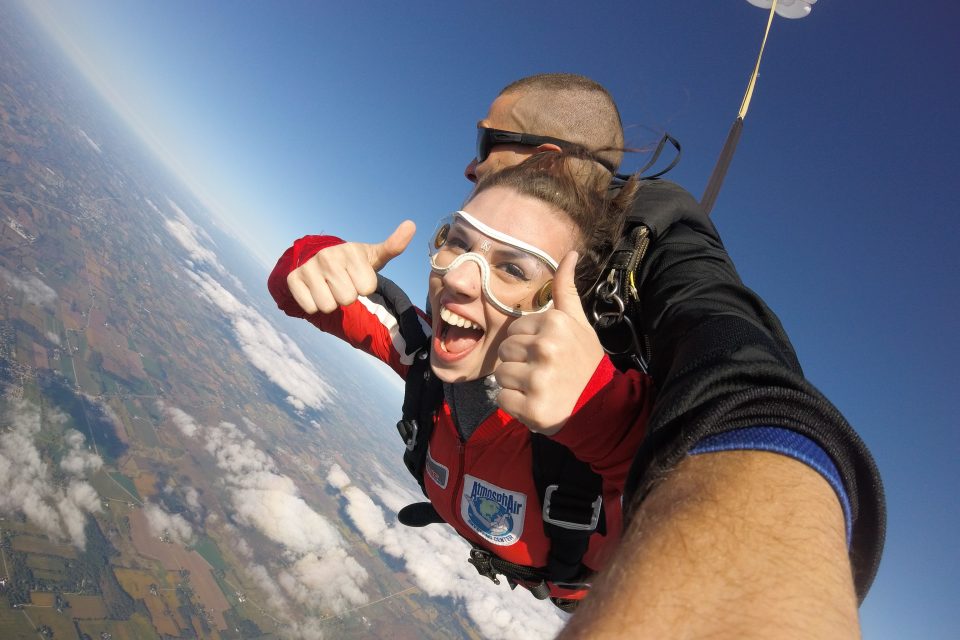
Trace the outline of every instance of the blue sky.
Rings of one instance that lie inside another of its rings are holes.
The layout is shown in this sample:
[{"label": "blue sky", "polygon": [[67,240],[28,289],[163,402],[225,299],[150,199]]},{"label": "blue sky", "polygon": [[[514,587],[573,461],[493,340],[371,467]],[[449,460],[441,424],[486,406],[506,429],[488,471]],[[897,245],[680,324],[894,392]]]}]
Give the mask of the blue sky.
[{"label": "blue sky", "polygon": [[[765,27],[766,13],[742,0],[650,0],[646,2],[358,2],[54,1],[32,3],[81,68],[131,124],[250,246],[252,255],[268,266],[296,236],[324,231],[355,240],[378,241],[408,216],[421,227],[412,247],[387,272],[421,300],[426,282],[424,237],[438,218],[459,205],[469,189],[461,171],[472,155],[475,124],[501,87],[520,76],[547,71],[582,72],[607,86],[619,102],[630,145],[645,146],[667,130],[683,143],[683,161],[669,176],[700,196],[741,99]],[[960,439],[951,400],[957,386],[960,224],[952,213],[960,197],[955,151],[959,146],[960,11],[953,2],[910,3],[821,0],[804,21],[775,20],[742,140],[713,216],[743,277],[780,314],[811,380],[840,407],[873,450],[884,476],[889,504],[888,544],[878,578],[861,612],[866,638],[956,637],[960,545],[957,541]]]}]

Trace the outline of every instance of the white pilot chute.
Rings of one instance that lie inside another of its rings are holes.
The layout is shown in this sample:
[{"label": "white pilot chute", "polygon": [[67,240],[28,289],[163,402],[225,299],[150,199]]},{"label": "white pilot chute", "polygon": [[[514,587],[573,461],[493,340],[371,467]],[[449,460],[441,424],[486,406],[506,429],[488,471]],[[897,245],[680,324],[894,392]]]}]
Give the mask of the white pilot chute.
[{"label": "white pilot chute", "polygon": [[[796,19],[806,17],[810,13],[812,6],[818,0],[777,0],[775,3],[777,5],[775,9],[776,14],[785,18]],[[775,0],[746,0],[751,4],[758,7],[770,10]]]}]

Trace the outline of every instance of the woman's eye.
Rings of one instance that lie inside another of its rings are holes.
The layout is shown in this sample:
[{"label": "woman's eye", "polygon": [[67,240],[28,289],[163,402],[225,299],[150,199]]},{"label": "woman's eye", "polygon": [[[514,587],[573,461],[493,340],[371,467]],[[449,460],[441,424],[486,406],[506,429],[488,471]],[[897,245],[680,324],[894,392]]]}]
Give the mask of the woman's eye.
[{"label": "woman's eye", "polygon": [[498,269],[512,277],[519,280],[527,280],[528,278],[524,269],[519,265],[515,263],[502,263],[498,265]]},{"label": "woman's eye", "polygon": [[463,239],[459,237],[453,236],[455,237],[448,237],[445,244],[448,248],[453,249],[457,249],[465,251],[469,249],[467,242]]}]

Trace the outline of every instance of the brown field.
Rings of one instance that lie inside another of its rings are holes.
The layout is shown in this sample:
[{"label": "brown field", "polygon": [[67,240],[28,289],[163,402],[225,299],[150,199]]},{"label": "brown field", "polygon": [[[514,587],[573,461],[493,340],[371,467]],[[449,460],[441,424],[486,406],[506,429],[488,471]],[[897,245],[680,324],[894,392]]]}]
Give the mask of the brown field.
[{"label": "brown field", "polygon": [[[156,576],[148,572],[132,569],[116,567],[115,575],[122,586],[133,598],[143,600],[149,611],[154,625],[158,633],[179,636],[182,629],[188,627],[189,623],[182,618],[177,610],[178,603],[174,587],[177,579],[177,572],[166,573],[163,579],[158,580]],[[158,595],[150,594],[150,584],[156,584],[158,588]]]},{"label": "brown field", "polygon": [[22,535],[17,535],[12,540],[12,546],[15,551],[36,554],[43,554],[69,558],[74,559],[77,557],[76,550],[72,545],[55,543],[49,541],[45,539],[32,536]]},{"label": "brown field", "polygon": [[158,584],[159,587],[165,587],[170,586],[163,581],[158,579],[152,574],[145,571],[123,567],[114,567],[114,573],[123,588],[135,599],[145,599],[150,595],[149,588],[150,584]]},{"label": "brown field", "polygon": [[14,610],[9,608],[5,601],[0,604],[0,638],[7,640],[18,640],[22,638],[32,640],[39,637],[29,623],[28,618],[24,616],[22,610]]},{"label": "brown field", "polygon": [[69,612],[71,617],[77,619],[101,619],[107,616],[105,604],[101,596],[85,595],[76,595],[64,594],[64,598],[68,601],[70,608],[64,612]]},{"label": "brown field", "polygon": [[59,307],[59,317],[63,322],[65,330],[73,331],[77,331],[81,329],[85,323],[85,319],[78,308],[77,312],[71,312],[70,303],[66,300],[61,300]]},{"label": "brown field", "polygon": [[219,629],[226,629],[227,625],[222,613],[231,607],[214,579],[209,565],[196,551],[187,551],[181,544],[160,542],[158,537],[151,535],[143,511],[138,509],[130,513],[131,534],[136,549],[143,555],[157,559],[170,571],[188,570],[190,574],[190,583],[197,599],[211,613],[214,626]]},{"label": "brown field", "polygon": [[145,498],[151,497],[157,493],[156,483],[157,483],[156,477],[153,473],[147,472],[142,472],[133,478],[133,481],[140,495]]},{"label": "brown field", "polygon": [[[69,616],[65,611],[63,614],[57,613],[56,609],[49,607],[42,608],[38,607],[26,606],[23,610],[26,616],[31,620],[33,630],[42,625],[48,625],[53,631],[53,637],[57,639],[62,638],[76,638],[73,622]],[[31,637],[40,638],[39,634],[35,632]]]},{"label": "brown field", "polygon": [[47,592],[32,591],[30,594],[31,605],[43,607],[53,607],[55,601],[55,597],[53,593]]},{"label": "brown field", "polygon": [[151,619],[155,628],[158,633],[176,637],[181,635],[181,629],[186,626],[175,607],[171,607],[166,598],[149,595],[144,601],[150,613]]},{"label": "brown field", "polygon": [[142,365],[139,355],[128,348],[125,335],[112,326],[101,308],[95,306],[90,310],[89,317],[90,321],[86,331],[86,336],[91,350],[100,352],[103,356],[103,368],[114,375],[123,379],[141,379],[147,377]]}]

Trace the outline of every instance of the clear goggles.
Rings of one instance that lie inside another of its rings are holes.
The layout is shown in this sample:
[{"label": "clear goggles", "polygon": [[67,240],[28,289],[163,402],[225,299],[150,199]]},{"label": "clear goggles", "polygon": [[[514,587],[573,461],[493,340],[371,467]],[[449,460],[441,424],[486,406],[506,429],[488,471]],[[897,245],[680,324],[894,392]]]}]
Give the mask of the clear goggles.
[{"label": "clear goggles", "polygon": [[479,266],[483,294],[490,303],[505,314],[517,317],[546,310],[552,304],[552,282],[559,264],[543,250],[489,227],[464,211],[458,211],[440,221],[428,245],[432,271],[441,276],[469,261]]}]

